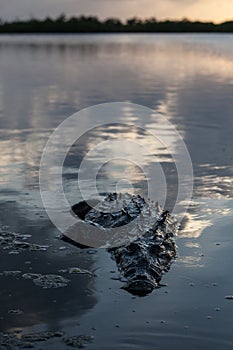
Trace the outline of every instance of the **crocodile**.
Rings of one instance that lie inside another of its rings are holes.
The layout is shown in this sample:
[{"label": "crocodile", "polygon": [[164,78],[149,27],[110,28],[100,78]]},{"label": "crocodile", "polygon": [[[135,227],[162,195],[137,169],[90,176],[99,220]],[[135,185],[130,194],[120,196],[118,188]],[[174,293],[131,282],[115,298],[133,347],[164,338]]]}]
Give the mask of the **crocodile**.
[{"label": "crocodile", "polygon": [[128,237],[124,242],[120,241],[107,248],[115,262],[122,277],[125,283],[122,288],[134,295],[144,296],[150,293],[156,288],[161,286],[160,282],[164,273],[168,271],[176,255],[176,246],[174,238],[177,232],[178,226],[175,220],[167,210],[163,210],[157,203],[148,199],[146,200],[139,195],[133,195],[126,193],[107,193],[103,200],[83,201],[72,206],[72,211],[84,224],[84,229],[91,225],[97,227],[102,231],[106,230],[119,229],[124,228],[124,235]]}]

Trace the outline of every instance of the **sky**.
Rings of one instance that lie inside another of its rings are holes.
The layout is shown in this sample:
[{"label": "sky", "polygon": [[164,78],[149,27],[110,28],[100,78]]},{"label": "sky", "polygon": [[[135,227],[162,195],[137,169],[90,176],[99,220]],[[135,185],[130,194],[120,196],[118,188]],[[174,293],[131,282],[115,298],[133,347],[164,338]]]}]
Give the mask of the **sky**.
[{"label": "sky", "polygon": [[102,19],[110,17],[116,17],[123,20],[134,16],[142,18],[156,17],[159,20],[168,19],[178,19],[187,18],[193,20],[220,22],[228,20],[233,20],[233,0],[0,0],[0,17],[4,20],[12,20],[16,18],[25,19],[31,17],[42,18],[48,16],[55,17],[64,12],[68,16],[78,16],[82,14],[87,15],[95,15]]}]

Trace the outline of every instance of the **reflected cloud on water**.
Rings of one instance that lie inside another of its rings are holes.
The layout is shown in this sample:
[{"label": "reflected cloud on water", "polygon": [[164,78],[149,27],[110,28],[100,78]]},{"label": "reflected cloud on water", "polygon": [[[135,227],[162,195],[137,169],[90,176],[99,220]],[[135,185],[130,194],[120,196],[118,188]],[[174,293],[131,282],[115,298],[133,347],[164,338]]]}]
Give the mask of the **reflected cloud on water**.
[{"label": "reflected cloud on water", "polygon": [[[12,257],[4,251],[1,260],[2,270],[18,269],[26,271],[25,261],[32,260],[32,271],[45,273],[49,270],[53,273],[70,265],[93,269],[98,259],[93,255],[83,255],[73,247],[71,252],[59,250],[59,244],[54,238],[57,233],[45,215],[38,190],[38,173],[41,154],[50,134],[59,123],[78,110],[101,102],[128,101],[147,106],[169,119],[183,137],[192,158],[195,178],[194,198],[177,238],[191,240],[185,243],[189,249],[199,249],[198,240],[206,228],[223,218],[229,218],[233,215],[232,192],[233,159],[232,122],[233,53],[232,36],[221,35],[221,40],[216,36],[163,35],[55,36],[39,36],[5,36],[0,38],[0,144],[1,152],[0,167],[1,205],[0,224],[8,229],[32,234],[33,241],[44,244],[46,239],[51,248],[46,252],[16,255]],[[65,319],[78,318],[97,304],[99,296],[94,279],[76,276],[69,286],[55,291],[39,290],[29,281],[5,277],[1,294],[1,328],[6,331],[16,327],[28,327],[43,323],[50,329],[59,328]],[[171,131],[152,115],[150,121],[144,124],[147,133],[134,127],[129,128],[113,125],[92,130],[81,138],[71,147],[64,163],[63,176],[64,189],[70,204],[78,203],[80,194],[77,185],[78,166],[86,153],[96,145],[111,138],[115,140],[122,137],[135,142],[139,141],[149,151],[144,163],[149,167],[153,166],[155,158],[166,174],[168,190],[167,207],[172,206],[177,194],[177,170],[165,147],[148,133],[155,131],[166,137],[178,155],[179,151]],[[93,165],[101,159],[101,152],[107,152],[114,160],[103,165],[98,174],[97,180],[99,193],[114,189],[123,176],[126,181],[120,185],[126,191],[131,189],[130,181],[134,183],[136,191],[144,196],[147,181],[141,169],[135,164],[116,159],[117,152],[108,147],[90,155],[88,162]],[[126,109],[121,118],[122,123],[134,124],[141,117]],[[203,265],[195,255],[188,255],[182,259],[185,266],[199,267]],[[7,313],[12,308],[22,308],[23,314],[16,316]],[[66,130],[62,142],[69,146],[71,131]],[[132,146],[126,150],[129,156],[135,152]],[[82,120],[83,126],[90,125],[90,120]],[[48,184],[53,190],[53,183],[48,178]],[[85,185],[88,190],[91,184],[87,181]],[[103,261],[108,265],[108,257]],[[55,147],[60,147],[59,141]]]},{"label": "reflected cloud on water", "polygon": [[206,197],[200,198],[191,202],[189,210],[186,214],[181,224],[180,232],[178,234],[180,238],[196,238],[200,237],[204,230],[209,227],[213,225],[220,220],[224,218],[227,220],[233,217],[233,203],[232,199],[228,199],[222,196],[223,197],[218,197],[212,198]]}]

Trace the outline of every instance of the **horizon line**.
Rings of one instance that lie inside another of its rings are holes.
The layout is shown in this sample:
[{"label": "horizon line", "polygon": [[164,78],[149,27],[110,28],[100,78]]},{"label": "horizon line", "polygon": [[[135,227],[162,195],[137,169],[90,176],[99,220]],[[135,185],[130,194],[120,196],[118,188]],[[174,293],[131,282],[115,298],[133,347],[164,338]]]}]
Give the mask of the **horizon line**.
[{"label": "horizon line", "polygon": [[179,18],[170,18],[168,17],[163,19],[159,19],[154,16],[149,17],[131,16],[125,19],[122,19],[118,17],[112,16],[107,16],[102,19],[98,15],[90,14],[69,15],[63,12],[62,12],[58,15],[50,16],[50,15],[35,17],[37,16],[32,15],[29,17],[24,19],[16,16],[13,20],[5,19],[4,19],[0,17],[0,24],[9,23],[9,24],[17,22],[25,22],[29,21],[34,20],[42,21],[48,19],[55,20],[59,18],[64,17],[64,19],[68,20],[72,18],[79,18],[83,17],[88,18],[94,18],[98,19],[99,22],[104,22],[111,19],[118,20],[124,25],[128,23],[126,22],[133,19],[144,22],[148,20],[154,20],[159,23],[168,21],[169,22],[182,22],[186,21],[191,23],[195,23],[197,22],[201,23],[206,24],[210,23],[215,25],[219,25],[230,22],[233,22],[233,17],[231,18],[219,21],[210,20],[192,19],[189,18],[184,16],[185,17]]}]

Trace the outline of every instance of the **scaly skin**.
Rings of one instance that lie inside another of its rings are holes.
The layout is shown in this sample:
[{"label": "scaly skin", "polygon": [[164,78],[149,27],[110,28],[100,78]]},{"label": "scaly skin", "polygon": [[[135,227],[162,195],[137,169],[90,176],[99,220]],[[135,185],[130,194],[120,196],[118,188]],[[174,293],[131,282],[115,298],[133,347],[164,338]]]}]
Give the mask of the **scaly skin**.
[{"label": "scaly skin", "polygon": [[125,194],[109,193],[101,202],[95,201],[90,206],[85,202],[80,202],[72,207],[73,212],[83,220],[87,224],[96,225],[103,229],[116,228],[131,224],[125,228],[129,228],[129,242],[121,246],[108,249],[116,263],[121,274],[127,281],[123,288],[135,295],[146,295],[153,291],[154,288],[158,287],[163,274],[168,271],[172,262],[176,255],[176,248],[174,240],[174,236],[177,230],[177,224],[167,211],[163,211],[157,204],[149,200],[145,201],[141,196]]}]

